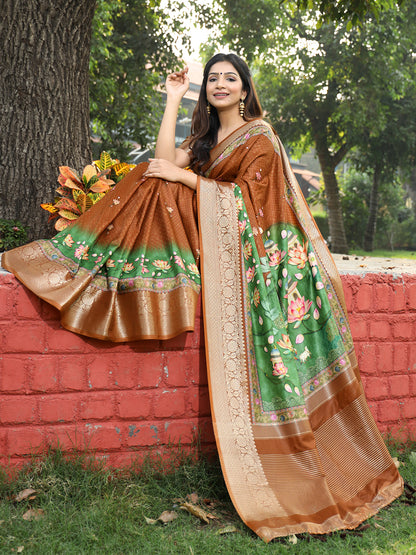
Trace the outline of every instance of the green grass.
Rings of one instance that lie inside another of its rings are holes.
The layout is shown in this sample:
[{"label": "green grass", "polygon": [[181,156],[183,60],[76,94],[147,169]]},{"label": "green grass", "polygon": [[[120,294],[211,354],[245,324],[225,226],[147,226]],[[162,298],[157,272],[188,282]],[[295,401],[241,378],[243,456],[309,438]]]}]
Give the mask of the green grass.
[{"label": "green grass", "polygon": [[[368,521],[369,527],[358,534],[338,532],[325,536],[325,540],[303,534],[294,545],[286,537],[267,545],[253,534],[240,520],[230,502],[217,461],[195,460],[179,451],[169,463],[146,462],[141,470],[111,471],[88,455],[79,455],[69,458],[56,450],[44,457],[33,461],[12,480],[2,475],[0,481],[0,553],[49,554],[187,554],[191,555],[228,554],[307,554],[362,553],[377,554],[416,553],[416,506],[409,506],[398,500]],[[412,453],[416,448],[414,443],[404,446],[390,445],[391,452],[404,463],[400,469],[405,480],[416,486],[416,462]],[[194,492],[198,494],[201,506],[218,517],[206,524],[178,507],[178,499]],[[175,510],[179,517],[171,523],[151,525],[146,523],[145,517],[156,519],[165,510]],[[38,492],[35,499],[16,502],[14,497],[22,490],[30,487]],[[21,518],[29,508],[44,510],[44,517],[38,520],[28,521]],[[236,528],[233,533],[220,535],[218,531],[230,525]],[[212,504],[208,508],[203,500],[211,500]]]},{"label": "green grass", "polygon": [[391,251],[387,250],[374,250],[370,252],[365,251],[361,249],[351,248],[350,251],[350,255],[365,256],[377,257],[388,258],[399,258],[416,259],[416,251],[400,250]]}]

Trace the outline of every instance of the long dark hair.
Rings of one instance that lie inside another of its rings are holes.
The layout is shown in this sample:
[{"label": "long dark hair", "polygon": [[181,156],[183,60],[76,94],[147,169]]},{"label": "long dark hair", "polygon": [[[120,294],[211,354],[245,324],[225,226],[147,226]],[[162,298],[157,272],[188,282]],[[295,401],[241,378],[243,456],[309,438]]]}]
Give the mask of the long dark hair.
[{"label": "long dark hair", "polygon": [[203,80],[201,87],[198,101],[193,113],[191,128],[191,133],[192,137],[189,145],[192,152],[191,167],[195,172],[200,173],[202,168],[209,159],[210,155],[210,151],[217,142],[218,131],[220,123],[217,111],[212,105],[209,115],[207,111],[207,102],[206,87],[209,73],[212,66],[216,63],[225,61],[231,63],[238,73],[242,81],[243,91],[246,92],[245,102],[244,120],[248,121],[257,118],[262,117],[263,113],[248,66],[242,59],[233,53],[228,54],[220,53],[213,56],[207,63],[204,69]]}]

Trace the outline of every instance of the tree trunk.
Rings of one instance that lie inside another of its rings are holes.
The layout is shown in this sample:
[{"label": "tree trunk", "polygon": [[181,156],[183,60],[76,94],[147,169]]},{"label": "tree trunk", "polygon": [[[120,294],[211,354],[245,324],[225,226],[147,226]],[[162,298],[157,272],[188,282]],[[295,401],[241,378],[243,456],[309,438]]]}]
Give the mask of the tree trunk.
[{"label": "tree trunk", "polygon": [[374,239],[376,230],[376,226],[378,205],[378,194],[380,181],[381,171],[378,164],[374,169],[372,186],[370,196],[369,214],[368,218],[367,225],[364,237],[364,242],[363,246],[365,251],[373,252],[374,244]]},{"label": "tree trunk", "polygon": [[317,144],[317,152],[323,176],[325,188],[325,193],[327,201],[328,220],[330,236],[330,248],[332,252],[348,254],[348,245],[345,232],[342,210],[337,179],[335,171],[335,165],[331,159],[330,154],[324,149]]},{"label": "tree trunk", "polygon": [[0,48],[2,60],[0,67],[0,218],[18,219],[29,228],[30,239],[50,235],[53,228],[52,224],[47,224],[47,213],[40,208],[40,203],[53,201],[60,165],[68,165],[78,170],[91,160],[90,148],[88,83],[89,79],[89,62],[92,21],[96,0],[3,0],[2,4],[0,28]]}]

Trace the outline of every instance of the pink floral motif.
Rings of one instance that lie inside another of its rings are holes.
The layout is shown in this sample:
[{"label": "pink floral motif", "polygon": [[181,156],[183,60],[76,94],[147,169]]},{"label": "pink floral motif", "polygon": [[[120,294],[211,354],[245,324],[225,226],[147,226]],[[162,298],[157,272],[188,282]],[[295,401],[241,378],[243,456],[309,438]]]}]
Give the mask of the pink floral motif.
[{"label": "pink floral motif", "polygon": [[282,339],[277,342],[277,345],[283,348],[283,349],[287,349],[293,351],[294,349],[290,340],[289,336],[285,334],[282,334]]},{"label": "pink floral motif", "polygon": [[84,253],[87,249],[88,252],[88,247],[87,247],[83,245],[79,245],[81,246],[77,247],[74,253],[75,258],[80,259],[83,257]]},{"label": "pink floral motif", "polygon": [[65,238],[63,242],[67,247],[71,248],[74,242],[74,240],[70,234],[68,234]]},{"label": "pink floral motif", "polygon": [[307,261],[308,261],[307,248],[308,243],[307,242],[301,246],[299,245],[290,248],[288,253],[289,257],[288,263],[292,265],[296,265],[298,269],[303,269]]},{"label": "pink floral motif", "polygon": [[159,269],[163,270],[165,271],[170,269],[171,267],[171,266],[167,261],[163,260],[156,260],[152,262],[153,265]]},{"label": "pink floral motif", "polygon": [[284,378],[288,372],[288,368],[284,365],[283,361],[280,358],[280,360],[273,362],[273,372],[272,372],[274,376],[278,376],[280,380],[281,379]]},{"label": "pink floral motif", "polygon": [[246,278],[248,283],[249,283],[253,280],[255,273],[255,267],[253,266],[246,270]]},{"label": "pink floral motif", "polygon": [[256,308],[257,308],[260,302],[260,295],[259,291],[256,286],[255,290],[254,288],[253,297],[253,301]]},{"label": "pink floral motif", "polygon": [[174,259],[175,263],[183,269],[185,270],[185,265],[182,259],[179,255],[174,255]]},{"label": "pink floral motif", "polygon": [[291,323],[298,321],[302,321],[306,316],[312,304],[311,300],[305,300],[304,296],[300,297],[295,300],[292,300],[288,308],[288,322]]},{"label": "pink floral motif", "polygon": [[256,180],[259,181],[263,178],[262,177],[261,173],[257,171],[256,174]]},{"label": "pink floral motif", "polygon": [[236,200],[236,205],[239,211],[243,210],[244,206],[243,201],[239,196]]},{"label": "pink floral motif", "polygon": [[106,266],[109,268],[115,267],[115,264],[113,259],[108,259],[106,262]]},{"label": "pink floral motif", "polygon": [[241,235],[244,231],[245,231],[247,223],[246,220],[240,221],[239,219],[239,227]]},{"label": "pink floral motif", "polygon": [[143,265],[141,265],[141,272],[142,274],[147,273],[149,272],[148,268]]},{"label": "pink floral motif", "polygon": [[267,253],[269,254],[269,264],[272,268],[279,265],[286,254],[286,252],[278,249],[271,253]]},{"label": "pink floral motif", "polygon": [[243,253],[246,260],[248,260],[252,255],[252,245],[248,242],[250,241],[246,240],[243,247]]}]

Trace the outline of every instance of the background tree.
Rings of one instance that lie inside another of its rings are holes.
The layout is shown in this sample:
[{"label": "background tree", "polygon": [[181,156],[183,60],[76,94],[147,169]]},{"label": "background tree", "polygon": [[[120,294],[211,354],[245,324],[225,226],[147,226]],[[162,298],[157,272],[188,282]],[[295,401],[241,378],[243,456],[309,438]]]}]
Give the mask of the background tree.
[{"label": "background tree", "polygon": [[[371,36],[371,44],[373,48],[366,49],[366,55],[362,57],[362,82],[363,90],[368,85],[368,94],[371,100],[360,115],[361,125],[355,133],[357,147],[352,153],[351,159],[357,168],[373,177],[369,201],[369,210],[363,245],[364,250],[373,251],[378,215],[379,191],[390,184],[393,188],[399,179],[399,169],[402,177],[410,172],[413,167],[416,148],[416,121],[414,115],[416,111],[416,61],[414,56],[416,40],[416,5],[408,4],[405,9],[397,13],[393,24],[387,13],[382,15],[376,25],[371,25],[361,32]],[[383,72],[388,74],[393,85],[375,88],[372,84],[378,77],[380,66],[376,61],[385,59],[388,55],[388,67],[382,65]],[[379,52],[386,50],[382,57]],[[376,76],[371,76],[376,68]]]},{"label": "background tree", "polygon": [[[144,144],[152,135],[158,123],[158,102],[154,88],[161,81],[160,72],[174,64],[173,46],[182,44],[179,24],[171,23],[166,15],[179,8],[177,3],[166,4],[163,12],[159,0],[5,0],[2,5],[2,17],[0,23],[0,50],[2,58],[0,69],[0,123],[1,169],[0,218],[21,220],[29,229],[29,239],[37,238],[52,233],[52,227],[47,225],[47,214],[40,209],[40,203],[50,201],[57,186],[58,165],[68,165],[78,170],[91,161],[90,136],[90,121],[102,145],[120,156],[124,154],[123,148],[133,139]],[[89,74],[91,70],[91,121],[89,102]],[[93,54],[90,60],[92,28],[94,28]]]},{"label": "background tree", "polygon": [[80,167],[90,156],[88,78],[91,29],[96,0],[3,0],[0,21],[0,130],[0,217],[7,219],[18,218],[29,227],[30,238],[44,235],[47,230],[47,216],[38,206],[49,198],[56,185],[58,164]]},{"label": "background tree", "polygon": [[[234,24],[224,26],[222,32],[225,39],[248,58],[255,56],[256,80],[259,85],[261,98],[270,118],[285,142],[305,150],[314,145],[321,167],[326,191],[332,250],[336,252],[347,252],[348,248],[344,225],[336,170],[347,154],[359,141],[363,125],[370,113],[372,127],[377,130],[381,128],[385,111],[379,91],[386,91],[393,99],[403,96],[403,85],[400,78],[404,73],[399,66],[403,60],[402,42],[409,46],[409,33],[403,41],[400,34],[407,29],[397,7],[387,12],[383,18],[368,17],[363,28],[348,29],[351,23],[337,22],[323,23],[317,19],[316,12],[307,11],[293,13],[287,10],[276,11],[276,3],[271,0],[260,2],[260,8],[253,7],[248,21],[255,21],[255,27],[262,25],[263,36],[256,51],[253,38],[241,22],[247,23],[243,9],[239,27]],[[226,1],[221,3],[228,16],[234,22],[235,12],[246,2],[240,1],[232,6]],[[267,12],[267,24],[262,24],[263,19],[255,15]]]},{"label": "background tree", "polygon": [[162,10],[160,0],[137,0],[126,2],[110,0],[98,0],[97,7],[93,23],[93,32],[90,65],[90,95],[92,130],[94,135],[99,141],[99,147],[106,150],[118,158],[125,158],[131,150],[131,146],[134,141],[144,147],[155,138],[160,121],[163,107],[160,101],[160,93],[157,89],[163,81],[163,75],[179,65],[178,52],[188,45],[188,38],[180,19],[180,6],[175,2],[165,3]]}]

